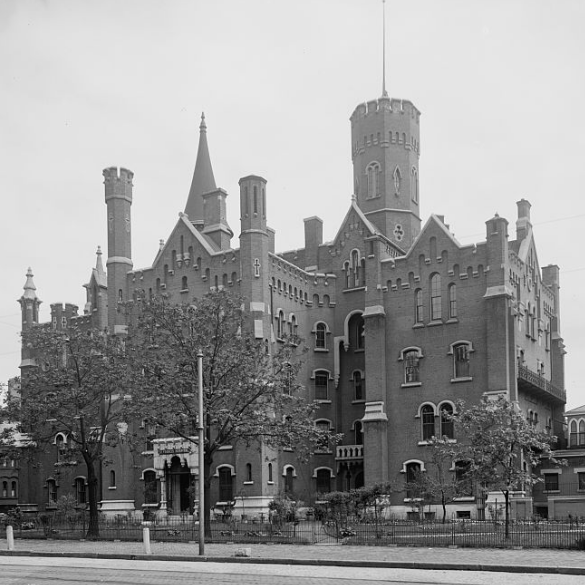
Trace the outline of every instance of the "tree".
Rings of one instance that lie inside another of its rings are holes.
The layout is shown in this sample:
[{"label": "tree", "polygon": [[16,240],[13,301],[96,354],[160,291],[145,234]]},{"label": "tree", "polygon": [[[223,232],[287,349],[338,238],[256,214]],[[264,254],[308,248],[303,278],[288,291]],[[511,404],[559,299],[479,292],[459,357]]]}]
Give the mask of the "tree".
[{"label": "tree", "polygon": [[457,434],[462,440],[457,443],[456,456],[460,461],[469,461],[469,473],[476,483],[488,491],[502,491],[505,503],[505,537],[509,538],[509,501],[511,492],[522,490],[542,480],[532,472],[544,457],[555,463],[561,463],[553,459],[550,445],[556,438],[537,429],[528,423],[516,404],[499,395],[497,398],[485,396],[479,404],[468,406],[460,402],[453,417]]},{"label": "tree", "polygon": [[120,404],[123,400],[125,386],[129,385],[128,377],[131,372],[126,363],[123,339],[94,330],[84,330],[74,327],[61,332],[47,327],[33,327],[23,333],[23,344],[33,352],[35,365],[23,374],[21,396],[8,400],[5,414],[14,424],[7,429],[5,438],[14,445],[23,444],[22,432],[27,438],[26,449],[33,453],[54,450],[57,434],[61,434],[63,441],[58,447],[58,460],[54,465],[56,470],[85,463],[89,512],[88,538],[97,538],[99,534],[98,510],[99,490],[99,466],[106,461],[105,446],[114,447],[128,438]]},{"label": "tree", "polygon": [[131,399],[126,405],[129,418],[145,419],[169,435],[180,437],[197,449],[198,440],[194,431],[198,414],[198,354],[202,353],[205,421],[204,464],[205,521],[206,533],[210,532],[210,504],[211,471],[214,455],[221,447],[238,443],[249,445],[256,441],[278,448],[294,448],[299,456],[307,456],[332,441],[330,432],[315,426],[312,418],[317,404],[307,400],[297,379],[303,353],[297,339],[285,340],[271,354],[263,339],[256,339],[243,308],[244,300],[225,291],[214,291],[190,304],[172,305],[164,298],[137,301],[130,308],[132,326],[126,349],[132,353],[137,376]]},{"label": "tree", "polygon": [[468,475],[469,470],[467,465],[462,476],[453,475],[450,470],[454,462],[457,463],[457,447],[453,440],[443,435],[443,437],[432,437],[425,449],[429,456],[426,462],[426,470],[416,472],[414,479],[406,484],[406,489],[416,496],[412,498],[421,502],[440,502],[442,509],[442,522],[446,523],[446,507],[456,496],[469,495],[470,479]]}]

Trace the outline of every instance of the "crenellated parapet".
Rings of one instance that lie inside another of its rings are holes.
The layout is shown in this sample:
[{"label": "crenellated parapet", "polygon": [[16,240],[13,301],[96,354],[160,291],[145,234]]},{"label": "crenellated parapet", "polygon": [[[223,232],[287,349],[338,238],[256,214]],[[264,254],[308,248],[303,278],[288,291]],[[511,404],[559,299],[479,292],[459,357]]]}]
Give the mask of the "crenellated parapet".
[{"label": "crenellated parapet", "polygon": [[133,172],[124,168],[110,167],[103,170],[104,183],[105,187],[105,202],[113,198],[123,198],[132,203],[132,192],[133,184],[132,182],[134,174]]}]

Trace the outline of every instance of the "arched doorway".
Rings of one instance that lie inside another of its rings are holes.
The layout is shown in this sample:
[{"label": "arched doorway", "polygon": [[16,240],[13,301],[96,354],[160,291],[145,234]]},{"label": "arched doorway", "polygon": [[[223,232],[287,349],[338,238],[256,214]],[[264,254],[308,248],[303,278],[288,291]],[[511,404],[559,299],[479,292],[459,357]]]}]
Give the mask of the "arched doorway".
[{"label": "arched doorway", "polygon": [[191,512],[191,498],[188,490],[191,483],[191,476],[189,466],[181,464],[181,459],[177,456],[173,456],[171,460],[171,465],[166,467],[167,503],[167,509],[169,514],[178,514],[182,512]]}]

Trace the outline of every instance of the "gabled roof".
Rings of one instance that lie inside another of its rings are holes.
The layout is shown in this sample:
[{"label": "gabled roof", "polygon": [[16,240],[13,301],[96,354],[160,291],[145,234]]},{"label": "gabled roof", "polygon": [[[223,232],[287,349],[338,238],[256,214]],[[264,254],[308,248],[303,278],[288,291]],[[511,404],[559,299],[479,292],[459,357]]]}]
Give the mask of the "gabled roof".
[{"label": "gabled roof", "polygon": [[567,416],[574,416],[585,415],[585,405],[578,407],[565,412],[564,415]]},{"label": "gabled roof", "polygon": [[199,242],[209,255],[213,255],[215,253],[220,252],[219,248],[210,240],[203,235],[191,222],[190,218],[185,214],[179,212],[179,219],[166,243],[162,244],[157,253],[153,262],[152,267],[156,265],[160,258],[164,253],[172,238],[172,236],[179,227],[179,226],[184,225]]},{"label": "gabled roof", "polygon": [[370,233],[369,235],[384,235],[379,232],[371,221],[367,219],[362,211],[357,204],[355,196],[352,196],[351,205],[347,212],[333,241],[336,242],[344,232],[344,229],[349,220],[350,215],[352,211],[355,212],[358,217]]},{"label": "gabled roof", "polygon": [[[415,239],[412,245],[406,254],[406,257],[410,256],[414,251],[418,243],[424,236],[426,231],[430,229],[432,225],[436,225],[452,242],[454,246],[460,249],[466,247],[459,243],[453,234],[449,231],[447,227],[439,216],[435,214],[431,214],[429,218]],[[474,245],[470,245],[471,248]]]}]

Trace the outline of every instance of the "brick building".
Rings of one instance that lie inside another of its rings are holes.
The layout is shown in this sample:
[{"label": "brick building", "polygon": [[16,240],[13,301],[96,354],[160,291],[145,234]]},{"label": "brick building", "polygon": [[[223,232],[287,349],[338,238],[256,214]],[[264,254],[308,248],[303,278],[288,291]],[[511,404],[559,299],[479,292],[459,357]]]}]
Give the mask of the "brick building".
[{"label": "brick building", "polygon": [[[514,236],[509,234],[509,221],[497,215],[485,221],[485,239],[473,245],[460,245],[441,216],[433,215],[422,225],[419,194],[420,112],[410,101],[383,97],[357,106],[350,119],[354,185],[346,215],[333,241],[323,242],[323,221],[313,216],[304,221],[304,248],[278,254],[268,219],[272,203],[265,178],[251,174],[239,180],[240,246],[233,245],[233,232],[226,220],[227,192],[216,185],[207,140],[207,124],[202,116],[198,153],[186,206],[166,242],[161,241],[152,267],[134,268],[131,250],[132,171],[122,168],[104,169],[108,245],[105,271],[100,249],[87,288],[87,302],[81,315],[75,305],[51,305],[53,327],[67,327],[73,320],[119,333],[125,330],[124,314],[117,306],[142,291],[149,297],[164,293],[177,304],[223,286],[244,296],[254,325],[254,334],[272,350],[286,331],[300,336],[310,348],[302,375],[308,398],[320,401],[315,422],[345,436],[334,452],[316,454],[309,463],[300,463],[290,451],[268,453],[265,448],[223,450],[214,462],[213,503],[236,501],[235,514],[266,514],[268,501],[285,491],[311,506],[319,493],[352,488],[385,480],[403,482],[425,466],[427,441],[436,434],[454,437],[452,424],[445,417],[459,399],[475,402],[484,394],[504,394],[517,403],[535,425],[561,436],[565,399],[563,365],[564,348],[559,325],[559,267],[539,267],[530,217],[530,202],[519,200]],[[111,466],[102,471],[102,511],[116,513],[151,508],[177,513],[190,509],[185,487],[196,474],[197,458],[177,439],[151,436],[145,428],[147,443],[139,459],[119,449]],[[29,481],[20,501],[41,510],[63,492],[74,490],[80,504],[84,504],[83,469],[67,470],[67,480],[56,481],[50,462]],[[24,328],[38,323],[39,300],[29,271],[21,300]],[[454,514],[480,513],[485,504],[472,493],[449,506]],[[404,515],[411,509],[407,492],[392,494],[392,511]],[[514,496],[517,514],[529,514],[532,505],[529,493]],[[31,363],[23,347],[23,370]],[[60,443],[68,438],[56,437],[56,457]]]}]

